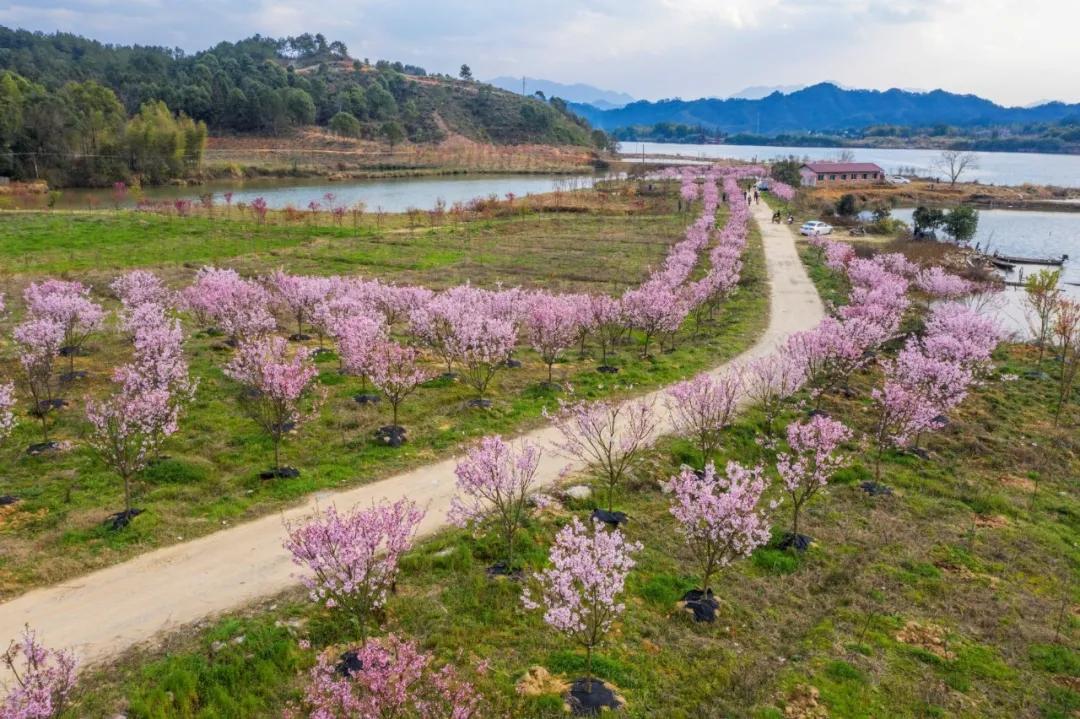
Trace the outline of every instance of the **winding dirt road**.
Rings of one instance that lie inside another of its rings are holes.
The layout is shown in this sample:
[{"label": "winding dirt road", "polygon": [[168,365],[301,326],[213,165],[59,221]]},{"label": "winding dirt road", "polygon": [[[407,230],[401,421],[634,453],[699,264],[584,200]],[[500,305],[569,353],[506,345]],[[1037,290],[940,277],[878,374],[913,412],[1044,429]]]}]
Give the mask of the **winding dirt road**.
[{"label": "winding dirt road", "polygon": [[[84,666],[110,658],[132,646],[212,615],[223,613],[295,585],[294,568],[282,546],[284,532],[282,516],[275,514],[188,542],[156,550],[123,563],[50,587],[37,589],[0,605],[0,649],[29,623],[48,646],[72,648]],[[754,207],[754,217],[762,233],[770,288],[770,322],[760,341],[724,367],[769,353],[791,333],[813,327],[823,318],[824,308],[798,257],[793,234],[787,226],[770,223],[770,209],[763,204]],[[431,533],[444,525],[454,487],[453,458],[367,485],[343,491],[317,493],[302,505],[282,513],[286,521],[294,521],[312,512],[316,506],[334,504],[340,509],[406,496],[428,510],[420,533]],[[553,483],[568,462],[552,448],[558,432],[546,426],[525,435],[544,449],[538,473],[540,483]],[[668,431],[671,424],[664,419],[660,431]]]}]

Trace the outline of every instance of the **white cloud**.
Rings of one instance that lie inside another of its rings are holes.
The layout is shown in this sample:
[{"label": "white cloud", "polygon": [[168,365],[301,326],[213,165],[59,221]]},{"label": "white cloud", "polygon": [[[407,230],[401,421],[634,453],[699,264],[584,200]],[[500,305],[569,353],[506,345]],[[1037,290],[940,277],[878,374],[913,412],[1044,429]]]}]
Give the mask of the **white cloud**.
[{"label": "white cloud", "polygon": [[275,36],[315,31],[345,41],[355,55],[401,60],[452,73],[464,61],[481,77],[522,74],[566,82],[586,82],[652,98],[726,95],[748,85],[806,84],[828,79],[860,87],[941,87],[1017,104],[1048,97],[1080,102],[1080,55],[1071,33],[1080,23],[1080,4],[1074,0],[548,0],[544,3],[417,0],[328,0],[316,4],[299,0],[237,0],[228,4],[203,0],[167,4],[161,0],[26,0],[0,8],[0,23],[37,30],[78,32],[111,42],[174,45],[193,51],[258,32]]}]

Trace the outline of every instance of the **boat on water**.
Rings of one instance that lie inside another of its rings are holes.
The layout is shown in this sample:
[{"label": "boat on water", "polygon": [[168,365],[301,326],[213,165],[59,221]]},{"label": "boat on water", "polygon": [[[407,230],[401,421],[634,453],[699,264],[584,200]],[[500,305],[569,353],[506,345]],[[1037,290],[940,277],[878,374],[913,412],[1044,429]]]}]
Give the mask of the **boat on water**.
[{"label": "boat on water", "polygon": [[999,269],[1008,272],[1015,270],[1017,264],[994,258],[989,259],[990,264]]},{"label": "boat on water", "polygon": [[[1063,255],[1059,258],[1038,258],[1003,255],[995,253],[989,259],[994,265],[1004,269],[1012,269],[1018,264],[1057,266],[1061,266],[1069,259],[1068,255]],[[1003,267],[1000,263],[1011,266],[1007,268]]]}]

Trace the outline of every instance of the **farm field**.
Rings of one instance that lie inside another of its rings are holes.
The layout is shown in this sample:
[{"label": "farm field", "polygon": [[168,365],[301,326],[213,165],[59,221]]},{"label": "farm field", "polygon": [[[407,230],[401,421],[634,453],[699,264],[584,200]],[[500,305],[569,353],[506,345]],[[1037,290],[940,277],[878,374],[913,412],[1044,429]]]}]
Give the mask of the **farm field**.
[{"label": "farm field", "polygon": [[[1070,717],[1080,705],[1075,683],[1078,672],[1077,522],[1075,406],[1055,425],[1055,359],[1040,363],[1032,347],[1004,344],[993,354],[994,370],[951,416],[947,427],[924,438],[925,459],[906,451],[886,451],[878,480],[892,494],[870,495],[863,485],[875,480],[873,452],[863,441],[848,440],[842,448],[852,462],[833,476],[828,491],[809,504],[800,526],[816,540],[805,553],[777,547],[790,521],[790,505],[780,504],[772,514],[772,541],[722,572],[714,585],[719,602],[715,623],[695,623],[677,602],[699,579],[659,483],[701,458],[690,441],[669,438],[650,452],[618,494],[615,503],[632,517],[623,532],[645,546],[628,578],[624,612],[595,658],[593,670],[627,701],[621,715],[637,717]],[[339,613],[319,609],[299,589],[190,629],[85,677],[74,701],[78,716],[185,717],[278,717],[282,705],[299,700],[315,649],[349,646],[353,630]],[[435,657],[463,668],[485,697],[489,716],[564,717],[558,682],[529,681],[539,666],[563,680],[584,672],[584,655],[520,605],[518,582],[487,577],[485,569],[501,551],[493,536],[448,529],[404,554],[397,586],[386,607],[384,631],[414,638]],[[525,567],[540,568],[557,529],[596,504],[559,494],[559,502],[531,515],[517,545]],[[755,408],[726,428],[716,462],[772,463],[772,450],[758,440],[766,434],[766,417]],[[877,369],[853,376],[848,394],[829,394],[820,408],[847,421],[860,436],[874,431],[870,391],[879,381]],[[820,252],[803,244],[803,258],[824,297],[841,302],[850,288],[842,276],[822,264]],[[797,404],[782,412],[778,425],[805,419]],[[588,483],[595,475],[583,473],[566,481]],[[780,500],[783,494],[775,483],[766,496]],[[471,669],[482,659],[489,665],[483,673]]]},{"label": "farm field", "polygon": [[[317,385],[325,398],[316,418],[284,442],[284,460],[302,471],[298,477],[260,480],[272,457],[272,444],[238,408],[236,384],[222,372],[231,355],[218,337],[186,318],[186,351],[200,386],[176,434],[161,448],[165,457],[136,477],[135,506],[148,510],[121,533],[107,528],[105,517],[122,509],[122,484],[81,442],[88,429],[82,410],[85,398],[107,394],[109,372],[129,354],[113,325],[89,339],[87,356],[74,359],[75,368],[89,375],[61,388],[70,405],[54,415],[53,439],[71,443],[71,450],[31,457],[24,450],[41,436],[35,422],[23,421],[3,447],[8,467],[0,493],[20,498],[0,515],[0,598],[68,578],[160,546],[193,538],[287,506],[312,492],[368,482],[447,455],[472,438],[496,432],[515,432],[540,422],[542,409],[554,406],[561,393],[543,385],[547,371],[530,348],[516,353],[523,366],[500,371],[493,382],[491,409],[466,408],[473,393],[463,382],[434,379],[401,405],[401,423],[409,430],[409,441],[399,449],[382,446],[372,434],[389,419],[386,404],[361,406],[352,399],[364,387],[360,378],[342,376],[334,354],[319,356]],[[164,217],[151,213],[11,213],[0,218],[0,255],[12,261],[0,284],[9,298],[17,298],[28,283],[51,275],[79,280],[93,287],[93,297],[111,310],[117,306],[107,286],[123,269],[152,269],[173,288],[187,284],[204,262],[233,268],[251,277],[277,270],[314,275],[347,274],[440,288],[469,281],[481,287],[517,286],[617,294],[645,277],[682,235],[693,214],[679,211],[672,187],[665,192],[636,199],[609,199],[596,190],[560,200],[560,209],[573,205],[581,210],[571,213],[528,209],[421,227],[407,216],[365,217],[354,231],[348,219],[341,228],[325,216],[290,221],[274,212],[262,223],[239,217]],[[731,357],[749,344],[768,320],[760,239],[752,233],[739,289],[700,332],[689,322],[674,350],[640,360],[638,338],[616,348],[612,361],[622,369],[617,376],[596,373],[596,349],[590,342],[583,357],[571,350],[554,366],[554,377],[581,397],[624,396],[660,386]],[[14,378],[19,372],[14,345],[7,337],[0,346],[0,373]],[[19,304],[13,299],[8,329],[21,319]]]}]

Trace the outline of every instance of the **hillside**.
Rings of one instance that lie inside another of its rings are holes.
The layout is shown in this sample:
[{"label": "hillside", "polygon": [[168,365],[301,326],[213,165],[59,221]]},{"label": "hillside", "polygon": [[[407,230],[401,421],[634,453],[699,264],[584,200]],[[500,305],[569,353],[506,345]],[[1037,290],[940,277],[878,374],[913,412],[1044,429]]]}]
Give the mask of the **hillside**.
[{"label": "hillside", "polygon": [[585,105],[572,105],[573,109],[599,128],[610,129],[667,122],[698,126],[731,134],[740,133],[771,134],[787,132],[833,132],[879,125],[924,126],[942,124],[964,127],[1059,121],[1080,114],[1080,104],[1053,102],[1029,108],[1005,107],[973,95],[963,95],[937,90],[924,93],[893,89],[885,91],[867,90],[847,90],[830,83],[822,83],[787,94],[776,92],[760,99],[718,99],[638,101],[619,109],[601,110]]},{"label": "hillside", "polygon": [[[55,185],[106,185],[117,181],[158,183],[195,174],[200,169],[206,135],[291,137],[301,128],[321,127],[340,138],[373,141],[393,149],[405,141],[429,145],[451,138],[494,145],[545,145],[592,148],[595,140],[588,123],[570,111],[562,100],[520,96],[472,80],[467,71],[463,79],[429,74],[422,68],[395,62],[351,59],[344,44],[309,35],[279,39],[256,36],[234,43],[225,42],[194,55],[163,47],[107,45],[72,34],[43,34],[0,27],[0,107],[5,108],[0,126],[0,174],[21,179],[44,179]],[[607,140],[598,132],[597,145]]]}]

